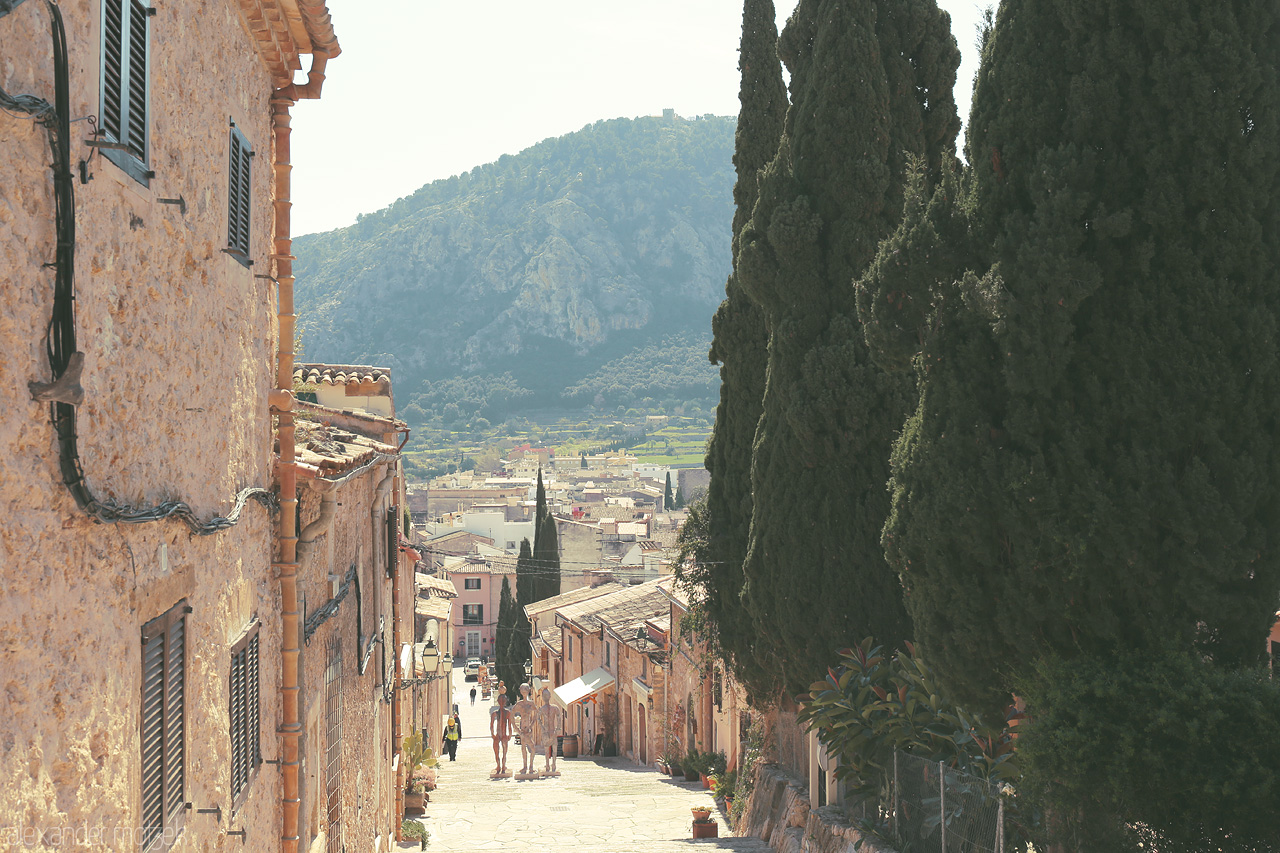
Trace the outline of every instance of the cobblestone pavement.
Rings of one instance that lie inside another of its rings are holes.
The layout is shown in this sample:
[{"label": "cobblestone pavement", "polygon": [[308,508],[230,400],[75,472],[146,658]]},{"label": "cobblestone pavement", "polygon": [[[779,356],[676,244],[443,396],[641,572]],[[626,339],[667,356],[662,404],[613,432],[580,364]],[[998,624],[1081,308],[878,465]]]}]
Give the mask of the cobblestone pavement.
[{"label": "cobblestone pavement", "polygon": [[[432,853],[493,850],[512,851],[573,851],[579,853],[666,853],[670,851],[727,850],[767,852],[771,849],[759,839],[725,838],[692,841],[690,807],[700,805],[711,807],[721,835],[728,836],[727,821],[701,784],[678,781],[623,758],[588,757],[558,760],[561,777],[521,781],[488,779],[495,761],[488,732],[488,702],[478,699],[473,708],[467,694],[473,683],[463,682],[459,671],[454,685],[464,732],[456,762],[442,761],[437,786],[422,818],[431,839],[426,849]],[[518,772],[521,764],[520,748],[512,742],[507,769]],[[401,844],[401,849],[417,849],[417,844]]]}]

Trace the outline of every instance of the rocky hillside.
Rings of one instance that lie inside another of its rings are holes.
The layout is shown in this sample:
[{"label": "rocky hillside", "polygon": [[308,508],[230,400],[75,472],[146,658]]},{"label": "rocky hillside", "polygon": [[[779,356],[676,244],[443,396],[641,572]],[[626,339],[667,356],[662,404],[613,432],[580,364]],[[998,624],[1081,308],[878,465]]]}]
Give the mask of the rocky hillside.
[{"label": "rocky hillside", "polygon": [[729,267],[734,119],[709,116],[691,120],[650,118],[606,120],[423,188],[345,229],[300,237],[295,242],[298,307],[307,359],[385,365],[395,369],[397,401],[413,422],[440,416],[451,402],[466,414],[501,416],[516,406],[572,407],[685,395],[714,399],[717,373],[705,359],[712,313],[720,301]]}]

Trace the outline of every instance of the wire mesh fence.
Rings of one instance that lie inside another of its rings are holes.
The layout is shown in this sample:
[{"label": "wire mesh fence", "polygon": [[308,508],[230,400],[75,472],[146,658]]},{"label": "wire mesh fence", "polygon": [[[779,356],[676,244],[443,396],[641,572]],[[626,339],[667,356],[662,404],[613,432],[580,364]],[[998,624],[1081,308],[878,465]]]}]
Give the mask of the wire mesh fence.
[{"label": "wire mesh fence", "polygon": [[892,779],[888,789],[891,801],[887,806],[890,833],[899,846],[900,853],[1004,853],[1003,806],[998,786],[983,779],[946,766],[942,763],[899,752],[895,754]]}]

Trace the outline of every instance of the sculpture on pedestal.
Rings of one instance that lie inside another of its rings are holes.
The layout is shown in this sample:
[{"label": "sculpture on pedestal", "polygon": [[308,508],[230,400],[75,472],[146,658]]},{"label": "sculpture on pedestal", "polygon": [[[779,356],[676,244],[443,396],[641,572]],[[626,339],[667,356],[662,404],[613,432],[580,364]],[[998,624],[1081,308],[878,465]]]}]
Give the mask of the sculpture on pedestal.
[{"label": "sculpture on pedestal", "polygon": [[531,778],[537,775],[533,767],[536,754],[536,745],[538,741],[536,719],[536,704],[530,700],[531,686],[527,684],[520,684],[519,689],[520,698],[511,709],[511,714],[518,719],[519,739],[522,755],[522,768],[517,777]]},{"label": "sculpture on pedestal", "polygon": [[491,778],[499,778],[510,775],[505,767],[509,741],[512,734],[512,713],[507,707],[507,696],[500,692],[497,699],[497,706],[491,709],[491,735],[495,757],[496,766]]},{"label": "sculpture on pedestal", "polygon": [[539,736],[545,750],[544,775],[551,776],[556,776],[560,775],[556,768],[556,760],[557,738],[559,734],[560,711],[551,704],[551,689],[544,688],[541,693],[543,704],[536,712]]}]

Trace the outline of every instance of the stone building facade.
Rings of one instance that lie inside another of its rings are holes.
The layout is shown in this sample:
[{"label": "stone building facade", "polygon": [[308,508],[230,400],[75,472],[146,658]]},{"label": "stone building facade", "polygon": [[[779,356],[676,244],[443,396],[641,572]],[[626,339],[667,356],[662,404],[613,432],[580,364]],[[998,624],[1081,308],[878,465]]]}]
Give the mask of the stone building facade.
[{"label": "stone building facade", "polygon": [[[135,0],[65,0],[55,6],[12,0],[0,7],[0,150],[0,293],[6,307],[0,318],[0,500],[9,518],[0,527],[0,645],[4,650],[0,735],[0,849],[195,850],[298,850],[296,782],[300,733],[291,720],[298,693],[295,665],[316,662],[300,653],[291,592],[294,466],[291,403],[293,316],[289,243],[288,110],[297,99],[318,97],[326,62],[340,51],[324,5],[293,0],[221,0],[153,5]],[[360,831],[367,840],[393,822],[385,808],[380,827]],[[308,83],[292,82],[310,53]],[[281,443],[273,449],[274,420],[281,422]]]},{"label": "stone building facade", "polygon": [[[398,795],[403,786],[393,767],[401,738],[412,731],[412,710],[408,696],[397,690],[397,676],[410,677],[413,673],[399,669],[399,652],[414,642],[414,561],[403,550],[403,488],[396,439],[405,424],[362,409],[339,411],[320,405],[299,402],[295,402],[299,513],[297,583],[302,625],[299,669],[301,736],[300,834],[302,848],[316,852],[389,846],[400,821]],[[389,402],[389,371],[380,371],[386,378]]]}]

